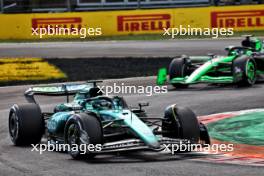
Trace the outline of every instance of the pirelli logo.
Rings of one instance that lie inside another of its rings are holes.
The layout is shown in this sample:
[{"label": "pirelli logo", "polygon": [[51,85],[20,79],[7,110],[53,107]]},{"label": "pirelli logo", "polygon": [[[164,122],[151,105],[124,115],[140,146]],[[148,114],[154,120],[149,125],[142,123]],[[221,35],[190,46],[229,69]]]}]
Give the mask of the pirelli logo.
[{"label": "pirelli logo", "polygon": [[251,27],[253,28],[264,27],[264,10],[248,10],[244,11],[234,11],[216,12],[212,12],[211,15],[211,27],[214,28],[238,28]]},{"label": "pirelli logo", "polygon": [[76,28],[80,29],[82,26],[82,19],[79,17],[70,17],[66,18],[66,17],[64,18],[33,18],[32,21],[32,28],[36,29],[37,28],[47,28],[48,26],[52,27],[65,28]]},{"label": "pirelli logo", "polygon": [[163,28],[169,28],[171,25],[171,15],[169,14],[148,14],[146,15],[136,15],[118,16],[117,19],[117,30],[121,32],[125,32],[144,31],[156,31],[163,30]]}]

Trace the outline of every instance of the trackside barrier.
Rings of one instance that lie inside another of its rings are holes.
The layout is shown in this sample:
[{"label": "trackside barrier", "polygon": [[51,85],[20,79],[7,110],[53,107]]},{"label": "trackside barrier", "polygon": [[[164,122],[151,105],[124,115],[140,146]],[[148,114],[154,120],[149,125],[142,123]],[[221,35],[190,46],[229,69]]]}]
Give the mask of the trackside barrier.
[{"label": "trackside barrier", "polygon": [[[90,30],[101,28],[102,36],[124,35],[131,34],[154,34],[163,33],[163,28],[172,28],[181,26],[189,26],[199,28],[224,28],[232,27],[236,31],[264,30],[264,5],[249,5],[247,6],[239,6],[207,7],[188,8],[158,9],[115,11],[96,12],[50,13],[17,14],[0,14],[0,39],[39,39],[40,36],[32,35],[32,28],[48,27],[46,25],[61,26],[69,28],[94,28]],[[54,35],[50,36],[43,36],[43,38],[75,38],[80,37],[75,35],[67,35],[59,36]],[[98,35],[89,35],[93,37]]]}]

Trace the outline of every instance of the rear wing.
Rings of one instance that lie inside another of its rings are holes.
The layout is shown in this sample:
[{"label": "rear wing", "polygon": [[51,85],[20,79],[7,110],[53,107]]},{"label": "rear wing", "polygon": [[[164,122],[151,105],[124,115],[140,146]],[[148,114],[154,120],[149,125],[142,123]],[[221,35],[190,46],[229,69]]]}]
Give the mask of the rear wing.
[{"label": "rear wing", "polygon": [[69,100],[69,95],[73,95],[82,90],[89,90],[89,89],[97,87],[97,83],[103,81],[88,81],[84,83],[70,83],[53,85],[41,86],[36,86],[32,87],[25,91],[24,95],[26,99],[29,103],[36,103],[35,98],[34,100],[34,95],[54,96],[67,96],[67,103]]}]

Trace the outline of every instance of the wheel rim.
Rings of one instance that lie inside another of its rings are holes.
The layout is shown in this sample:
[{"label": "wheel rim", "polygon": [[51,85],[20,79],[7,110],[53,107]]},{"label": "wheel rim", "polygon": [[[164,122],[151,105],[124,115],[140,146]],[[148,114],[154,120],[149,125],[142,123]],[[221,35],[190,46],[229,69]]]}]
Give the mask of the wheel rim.
[{"label": "wheel rim", "polygon": [[[71,124],[68,129],[67,135],[67,139],[68,143],[69,144],[71,149],[72,149],[73,145],[79,145],[80,141],[80,135],[78,126],[75,124]],[[73,150],[69,151],[73,154],[77,154],[79,152],[77,151],[71,151]]]},{"label": "wheel rim", "polygon": [[249,80],[249,81],[254,82],[255,80],[256,74],[255,70],[255,66],[253,62],[251,61],[250,60],[247,64],[246,69],[247,73],[246,71],[247,75],[247,76]]},{"label": "wheel rim", "polygon": [[10,118],[9,131],[10,129],[10,135],[12,139],[13,140],[17,138],[19,127],[19,123],[17,115],[14,113],[13,113]]}]

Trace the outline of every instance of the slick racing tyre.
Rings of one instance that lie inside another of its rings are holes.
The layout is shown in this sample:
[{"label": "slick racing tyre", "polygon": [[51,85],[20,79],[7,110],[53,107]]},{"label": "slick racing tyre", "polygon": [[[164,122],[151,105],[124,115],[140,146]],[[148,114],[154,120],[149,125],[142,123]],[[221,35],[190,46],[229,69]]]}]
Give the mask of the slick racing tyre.
[{"label": "slick racing tyre", "polygon": [[234,81],[236,83],[240,86],[251,86],[255,84],[257,77],[256,68],[256,64],[254,59],[250,58],[247,56],[243,56],[239,57],[233,61],[233,67],[232,69]]},{"label": "slick racing tyre", "polygon": [[188,108],[182,107],[177,107],[176,105],[172,105],[168,107],[167,107],[165,111],[165,114],[164,119],[162,122],[162,130],[165,134],[162,136],[173,138],[184,139],[188,140],[193,143],[198,143],[200,136],[200,129],[198,120],[196,116],[193,111]]},{"label": "slick racing tyre", "polygon": [[102,145],[103,141],[103,136],[101,124],[97,118],[92,115],[90,115],[85,113],[81,113],[79,114],[73,115],[67,122],[65,126],[64,135],[65,133],[65,143],[70,145],[71,148],[69,152],[73,159],[90,159],[94,157],[95,153],[92,152],[87,150],[83,152],[84,148],[81,149],[81,145],[86,145],[87,147],[90,143],[94,146]]},{"label": "slick racing tyre", "polygon": [[[179,77],[183,77],[187,76],[189,71],[188,70],[188,62],[189,62],[188,58],[184,57],[180,57],[182,58],[176,58],[172,60],[169,66],[169,79],[172,80],[174,78]],[[188,86],[187,84],[173,83],[172,85],[176,88],[187,88]]]},{"label": "slick racing tyre", "polygon": [[165,111],[165,114],[164,119],[162,122],[162,132],[164,137],[174,138],[177,139],[182,139],[182,145],[181,144],[177,145],[177,150],[173,145],[169,147],[171,151],[179,153],[180,152],[192,152],[193,149],[189,147],[190,145],[188,144],[196,144],[199,142],[200,136],[200,132],[199,123],[197,118],[195,114],[188,108],[182,107],[177,107],[176,105],[172,105],[168,107],[167,107]]},{"label": "slick racing tyre", "polygon": [[20,146],[25,145],[36,144],[40,142],[43,134],[44,134],[44,129],[45,127],[40,108],[37,104],[31,103],[27,104],[19,105],[14,105],[11,109],[9,115],[9,132],[11,139],[14,144],[15,145]]}]

